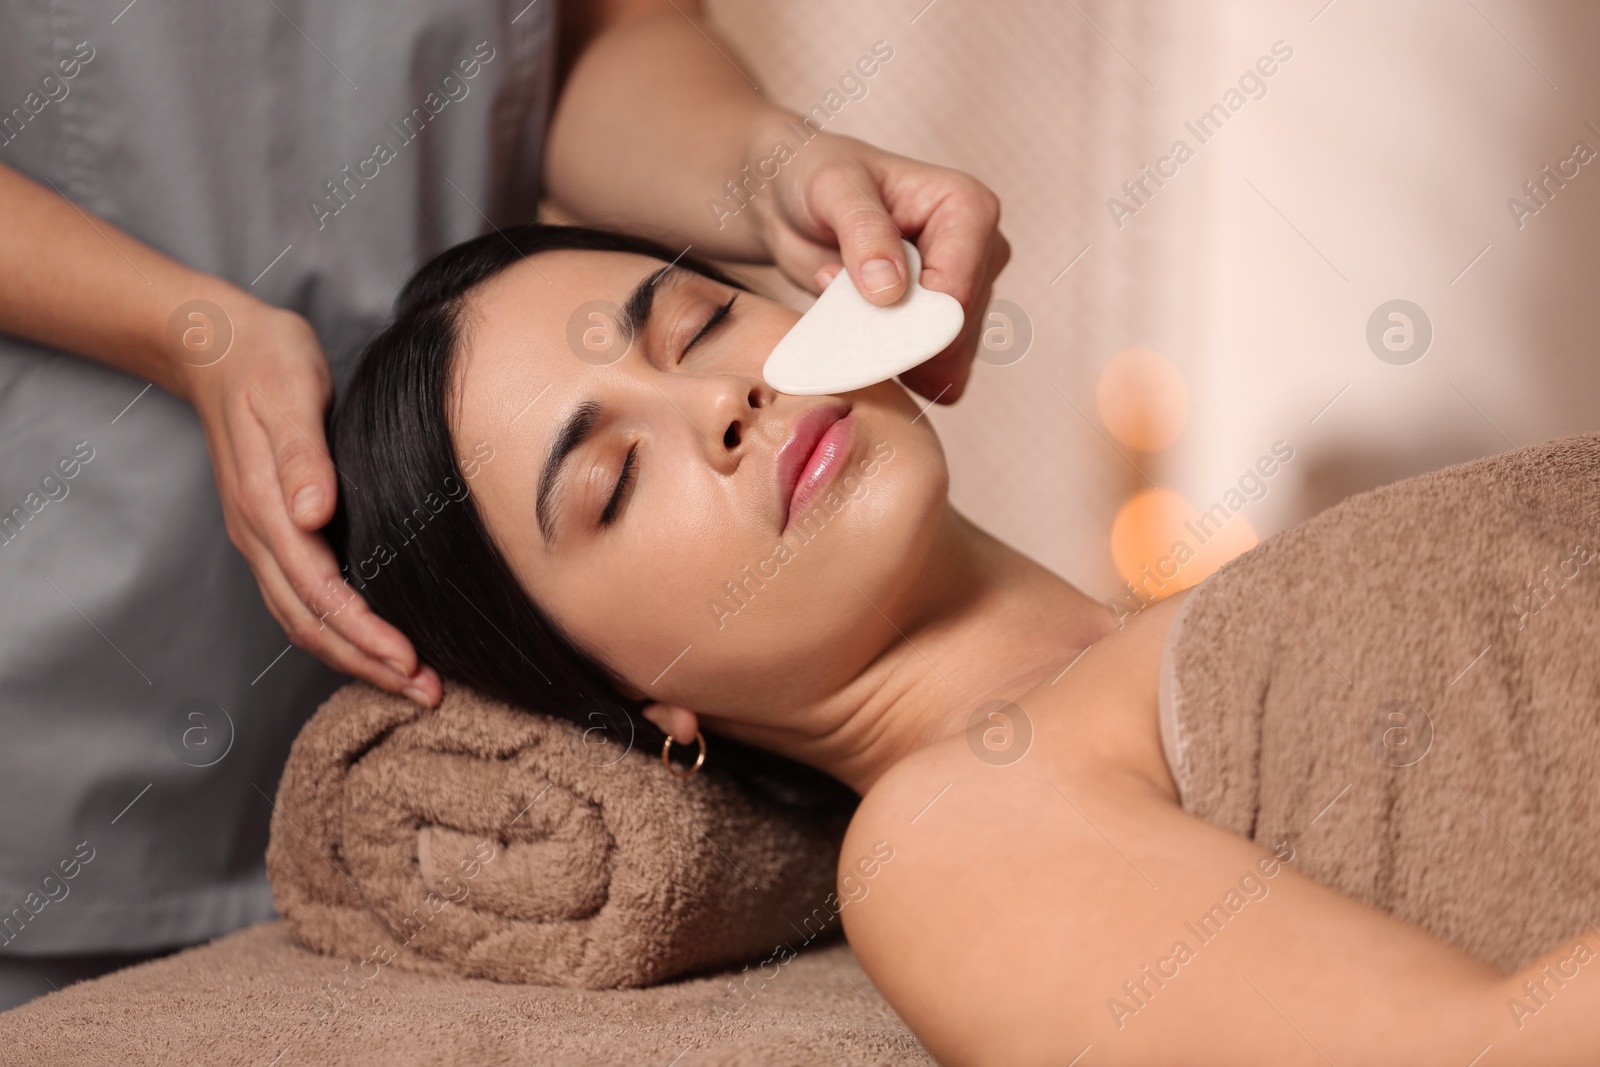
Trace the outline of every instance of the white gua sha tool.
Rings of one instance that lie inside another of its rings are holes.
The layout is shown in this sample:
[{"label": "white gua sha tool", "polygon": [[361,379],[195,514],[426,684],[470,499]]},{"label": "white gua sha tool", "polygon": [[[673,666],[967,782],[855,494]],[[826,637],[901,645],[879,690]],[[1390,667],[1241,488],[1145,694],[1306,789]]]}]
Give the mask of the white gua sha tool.
[{"label": "white gua sha tool", "polygon": [[799,395],[836,394],[860,389],[891,378],[942,352],[958,335],[965,321],[962,306],[953,296],[923,288],[919,281],[921,265],[919,252],[911,242],[903,240],[910,280],[904,295],[887,307],[872,304],[857,291],[846,270],[841,270],[813,304],[772,350],[763,367],[763,379],[780,392]]}]

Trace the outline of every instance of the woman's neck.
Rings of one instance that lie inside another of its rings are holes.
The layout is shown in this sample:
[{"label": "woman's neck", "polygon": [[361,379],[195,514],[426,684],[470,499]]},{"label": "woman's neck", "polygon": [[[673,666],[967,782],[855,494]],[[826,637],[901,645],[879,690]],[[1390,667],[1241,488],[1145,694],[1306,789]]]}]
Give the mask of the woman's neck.
[{"label": "woman's neck", "polygon": [[947,504],[922,578],[910,590],[891,623],[898,633],[858,676],[832,695],[785,716],[787,727],[708,719],[710,727],[824,770],[862,794],[892,765],[922,747],[964,731],[974,710],[990,700],[1014,700],[1064,668],[1085,648],[1116,627],[1114,613],[1045,568],[975,526]]}]

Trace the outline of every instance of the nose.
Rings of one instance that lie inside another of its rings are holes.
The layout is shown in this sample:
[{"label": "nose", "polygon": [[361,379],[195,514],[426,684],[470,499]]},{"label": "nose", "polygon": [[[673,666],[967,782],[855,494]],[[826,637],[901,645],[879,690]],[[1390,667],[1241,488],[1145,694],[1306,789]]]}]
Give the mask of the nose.
[{"label": "nose", "polygon": [[740,374],[718,374],[701,377],[672,376],[656,384],[663,394],[694,427],[714,466],[730,470],[749,448],[751,439],[759,435],[768,422],[776,392],[761,378]]}]

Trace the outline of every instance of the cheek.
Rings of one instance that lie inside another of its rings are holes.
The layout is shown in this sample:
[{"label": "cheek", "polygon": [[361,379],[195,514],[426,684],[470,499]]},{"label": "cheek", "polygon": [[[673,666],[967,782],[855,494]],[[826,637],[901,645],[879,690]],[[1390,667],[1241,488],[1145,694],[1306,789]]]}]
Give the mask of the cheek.
[{"label": "cheek", "polygon": [[771,551],[770,538],[756,532],[761,528],[733,511],[728,496],[710,481],[687,484],[660,480],[649,489],[640,484],[622,522],[592,545],[585,558],[549,575],[542,606],[573,640],[636,685],[649,685],[691,645],[704,645],[719,630],[711,599],[725,593],[726,584],[739,578],[741,566]]},{"label": "cheek", "polygon": [[949,475],[947,459],[932,421],[923,410],[927,402],[892,380],[849,394],[863,415],[871,420],[871,437],[877,448],[865,454],[879,460],[877,472],[866,479],[869,485],[891,487],[897,497],[896,510],[905,513],[907,521],[915,523],[917,515],[925,516],[932,502],[942,503],[948,491]]}]

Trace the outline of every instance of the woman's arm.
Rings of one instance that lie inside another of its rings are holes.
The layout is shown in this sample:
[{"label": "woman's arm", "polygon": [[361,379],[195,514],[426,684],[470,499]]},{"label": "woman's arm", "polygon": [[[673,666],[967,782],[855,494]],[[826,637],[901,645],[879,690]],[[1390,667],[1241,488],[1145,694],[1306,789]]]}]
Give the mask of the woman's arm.
[{"label": "woman's arm", "polygon": [[[900,378],[917,392],[952,403],[964,390],[994,279],[1009,258],[1009,245],[998,229],[999,201],[989,189],[968,174],[895,155],[827,130],[801,140],[799,115],[763,100],[746,63],[701,20],[699,0],[568,0],[562,8],[565,79],[549,129],[544,178],[555,199],[580,216],[611,227],[631,229],[705,255],[732,260],[774,262],[791,281],[816,293],[842,264],[869,299],[886,304],[902,296],[907,278],[900,234],[914,238],[924,261],[924,285],[957,297],[967,312],[966,328],[948,350]],[[862,56],[878,78],[893,75],[878,68],[894,45],[866,41]],[[872,265],[884,260],[893,274],[880,283]],[[865,84],[854,67],[845,73]]]},{"label": "woman's arm", "polygon": [[271,306],[231,283],[180,264],[69,201],[58,192],[0,164],[0,330],[128,371],[193,404],[204,428],[230,538],[252,567],[268,607],[295,643],[340,669],[394,692],[410,686],[424,704],[438,700],[440,682],[431,668],[419,667],[410,642],[341,585],[337,563],[317,531],[331,515],[337,485],[323,434],[323,414],[333,386],[324,355],[311,327],[298,315]]},{"label": "woman's arm", "polygon": [[[843,847],[841,872],[882,839],[894,854],[843,913],[851,944],[879,988],[942,1063],[1067,1064],[1089,1047],[1082,1064],[1398,1064],[1461,1067],[1477,1063],[1592,1064],[1600,1060],[1600,970],[1574,972],[1579,934],[1511,977],[1417,928],[1324,886],[1255,844],[1185,813],[1135,773],[1104,768],[982,765],[961,746],[926,751],[892,769],[865,799]],[[1529,1001],[1521,983],[1560,963],[1565,982],[1535,1015],[1511,1010],[1511,997]]]}]

